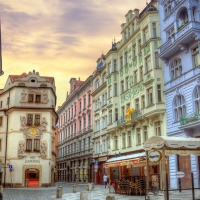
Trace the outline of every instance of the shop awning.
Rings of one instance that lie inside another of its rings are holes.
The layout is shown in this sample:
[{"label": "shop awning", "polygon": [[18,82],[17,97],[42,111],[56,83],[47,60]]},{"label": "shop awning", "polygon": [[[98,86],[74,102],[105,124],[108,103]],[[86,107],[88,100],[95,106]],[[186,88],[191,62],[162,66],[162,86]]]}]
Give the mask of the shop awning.
[{"label": "shop awning", "polygon": [[176,137],[158,136],[153,136],[146,141],[143,146],[144,150],[148,151],[152,149],[160,149],[165,146],[165,147],[169,147],[169,149],[177,149],[183,147],[186,149],[195,149],[200,148],[200,138],[182,138]]},{"label": "shop awning", "polygon": [[145,161],[141,160],[141,158],[146,157],[145,152],[143,152],[141,153],[133,154],[125,156],[114,157],[106,161],[106,163],[104,165],[105,168],[121,166],[127,166],[134,165],[135,167],[144,166],[145,166]]}]

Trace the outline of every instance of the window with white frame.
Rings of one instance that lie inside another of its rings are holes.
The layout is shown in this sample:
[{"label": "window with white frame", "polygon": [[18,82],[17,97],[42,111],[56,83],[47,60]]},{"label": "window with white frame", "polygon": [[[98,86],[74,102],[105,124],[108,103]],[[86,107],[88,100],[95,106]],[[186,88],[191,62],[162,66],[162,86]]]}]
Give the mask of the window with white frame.
[{"label": "window with white frame", "polygon": [[124,67],[123,66],[123,56],[121,56],[120,59],[120,68]]},{"label": "window with white frame", "polygon": [[130,89],[129,88],[129,77],[126,77],[125,81],[126,83],[126,90]]},{"label": "window with white frame", "polygon": [[108,98],[112,97],[111,96],[111,86],[109,86],[108,89]]},{"label": "window with white frame", "polygon": [[194,95],[194,101],[195,107],[195,111],[198,115],[200,112],[200,86],[199,86],[195,88]]},{"label": "window with white frame", "polygon": [[112,71],[111,67],[111,63],[109,63],[108,66],[108,73],[109,75]]},{"label": "window with white frame", "polygon": [[112,122],[112,110],[110,110],[109,113],[109,124],[113,123]]},{"label": "window with white frame", "polygon": [[147,139],[148,141],[148,131],[147,126],[144,126],[143,131],[143,137],[144,143]]},{"label": "window with white frame", "polygon": [[124,80],[122,80],[121,83],[121,93],[125,92],[124,91]]},{"label": "window with white frame", "polygon": [[126,148],[126,133],[123,133],[122,136],[122,148]]},{"label": "window with white frame", "polygon": [[146,27],[143,31],[143,35],[144,43],[148,41],[149,38],[148,33],[148,27]]},{"label": "window with white frame", "polygon": [[183,95],[177,95],[174,100],[174,111],[175,121],[179,121],[181,118],[181,117],[186,115],[186,107],[185,100]]},{"label": "window with white frame", "polygon": [[140,145],[141,143],[141,132],[140,128],[136,128],[136,139],[137,145]]},{"label": "window with white frame", "polygon": [[148,104],[148,105],[152,105],[153,103],[153,88],[152,87],[148,89],[147,90]]},{"label": "window with white frame", "polygon": [[136,45],[133,45],[133,49],[132,47],[133,51],[133,58],[136,57]]},{"label": "window with white frame", "polygon": [[160,121],[156,121],[158,122],[155,122],[155,128],[156,136],[161,136],[161,125]]},{"label": "window with white frame", "polygon": [[139,98],[135,99],[135,109],[138,110],[139,110]]},{"label": "window with white frame", "polygon": [[128,144],[127,142],[128,147],[131,147],[132,146],[132,142],[131,131],[128,131],[127,138],[127,140]]},{"label": "window with white frame", "polygon": [[162,98],[161,85],[157,85],[157,101],[158,103],[162,102]]},{"label": "window with white frame", "polygon": [[200,65],[200,60],[199,49],[197,45],[196,47],[192,49],[193,64],[194,68],[199,67]]},{"label": "window with white frame", "polygon": [[140,81],[144,80],[143,79],[143,67],[141,66],[139,70],[140,70]]},{"label": "window with white frame", "polygon": [[105,105],[105,97],[103,93],[102,98],[102,105]]},{"label": "window with white frame", "polygon": [[136,69],[134,72],[134,83],[137,84],[138,82],[138,71]]},{"label": "window with white frame", "polygon": [[158,53],[159,52],[155,52],[155,68],[160,68],[159,64]]},{"label": "window with white frame", "polygon": [[172,1],[171,0],[167,1],[164,5],[164,9],[165,17],[169,16],[171,14],[172,6]]},{"label": "window with white frame", "polygon": [[126,51],[125,56],[125,66],[128,62],[128,53]]},{"label": "window with white frame", "polygon": [[171,78],[172,80],[182,75],[182,66],[181,59],[177,58],[176,58],[171,62],[170,66],[171,72]]},{"label": "window with white frame", "polygon": [[151,60],[150,56],[149,56],[145,58],[145,61],[146,73],[150,71],[151,69]]},{"label": "window with white frame", "polygon": [[153,31],[153,37],[156,38],[157,37],[156,24],[157,23],[152,23]]},{"label": "window with white frame", "polygon": [[115,121],[118,121],[118,108],[115,108]]},{"label": "window with white frame", "polygon": [[142,95],[141,98],[141,106],[143,110],[145,107],[145,95]]},{"label": "window with white frame", "polygon": [[141,40],[139,40],[138,43],[138,55],[141,51]]},{"label": "window with white frame", "polygon": [[114,65],[114,72],[118,71],[117,70],[117,61],[115,60],[113,61]]},{"label": "window with white frame", "polygon": [[118,148],[118,136],[114,136],[114,150],[117,150]]},{"label": "window with white frame", "polygon": [[106,74],[105,72],[102,76],[102,83],[105,83],[106,81]]},{"label": "window with white frame", "polygon": [[98,78],[95,83],[95,89],[98,89],[100,85],[100,82]]}]

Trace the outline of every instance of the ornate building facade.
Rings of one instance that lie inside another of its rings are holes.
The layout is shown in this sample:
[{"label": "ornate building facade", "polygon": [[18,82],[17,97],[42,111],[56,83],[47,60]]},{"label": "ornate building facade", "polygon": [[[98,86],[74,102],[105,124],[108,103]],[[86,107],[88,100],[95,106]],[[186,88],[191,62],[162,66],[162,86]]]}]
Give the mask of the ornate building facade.
[{"label": "ornate building facade", "polygon": [[[57,115],[55,111],[56,100],[55,85],[54,78],[41,76],[34,69],[33,72],[29,72],[28,74],[24,73],[20,75],[10,75],[7,80],[4,89],[1,90],[0,99],[0,131],[1,135],[0,142],[0,149],[1,165],[3,165],[3,174],[1,174],[4,186],[5,187],[9,185],[16,187],[48,186],[54,184],[55,156],[53,153],[55,146],[55,134],[54,127],[57,120]],[[9,173],[8,165],[13,166]]]},{"label": "ornate building facade", "polygon": [[86,182],[90,181],[91,177],[92,146],[92,134],[93,128],[92,123],[93,119],[92,110],[93,110],[92,105],[92,76],[89,76],[86,81],[75,80],[77,78],[70,78],[70,92],[62,106],[58,110],[57,112],[59,116],[58,131],[58,157],[57,164],[58,162],[57,171],[58,174],[57,179],[58,181],[77,182]]},{"label": "ornate building facade", "polygon": [[[177,0],[179,1],[158,0],[159,10],[159,14],[162,44],[159,49],[159,58],[163,59],[164,71],[164,89],[166,101],[167,131],[167,136],[186,137],[200,137],[199,113],[200,107],[199,97],[200,93],[200,49],[200,2],[199,0]],[[175,175],[176,171],[185,171],[186,175],[181,181],[182,186],[188,187],[192,184],[188,180],[189,172],[194,172],[194,183],[196,188],[200,186],[199,177],[199,158],[193,155],[189,156],[179,157],[175,155],[170,157],[169,162],[170,186],[172,188],[178,188],[179,182]]]},{"label": "ornate building facade", "polygon": [[[106,106],[108,119],[106,132],[110,139],[109,150],[108,154],[113,156],[118,155],[123,156],[143,152],[143,148],[142,144],[150,137],[155,135],[162,136],[166,134],[165,125],[165,100],[163,96],[163,79],[162,64],[157,57],[158,51],[157,49],[160,44],[160,36],[158,15],[157,2],[152,0],[140,14],[138,9],[130,10],[125,16],[127,21],[121,25],[122,40],[116,43],[114,42],[111,50],[105,56],[107,79],[107,104]],[[128,166],[118,167],[117,165],[110,168],[110,174],[111,180],[117,180],[121,177],[128,175],[144,175],[145,168],[139,170],[139,167],[128,168]],[[151,173],[158,173],[159,171],[158,167],[156,167],[151,169]]]}]

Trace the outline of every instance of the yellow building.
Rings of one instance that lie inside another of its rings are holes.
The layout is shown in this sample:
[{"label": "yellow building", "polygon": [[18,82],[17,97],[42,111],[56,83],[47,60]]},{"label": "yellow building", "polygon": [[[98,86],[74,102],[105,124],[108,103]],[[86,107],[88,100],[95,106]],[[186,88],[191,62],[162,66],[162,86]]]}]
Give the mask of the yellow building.
[{"label": "yellow building", "polygon": [[[160,136],[166,135],[165,112],[165,101],[163,93],[164,89],[163,82],[163,74],[161,61],[157,59],[158,49],[157,49],[160,45],[160,38],[158,12],[156,1],[152,0],[140,14],[138,9],[130,10],[125,16],[127,21],[121,25],[122,40],[116,43],[114,41],[113,46],[117,47],[110,50],[105,57],[106,61],[107,75],[107,94],[108,98],[107,103],[107,109],[108,119],[107,132],[110,137],[110,150],[109,154],[116,158],[107,161],[107,167],[111,166],[110,175],[112,180],[115,181],[122,177],[129,175],[141,176],[145,174],[144,163],[140,162],[142,156],[143,148],[142,144],[150,137],[155,135]],[[119,166],[121,165],[120,160],[126,159],[125,155],[133,155],[133,158],[141,157],[137,164]],[[159,169],[158,166],[152,168],[152,173],[158,173]]]}]

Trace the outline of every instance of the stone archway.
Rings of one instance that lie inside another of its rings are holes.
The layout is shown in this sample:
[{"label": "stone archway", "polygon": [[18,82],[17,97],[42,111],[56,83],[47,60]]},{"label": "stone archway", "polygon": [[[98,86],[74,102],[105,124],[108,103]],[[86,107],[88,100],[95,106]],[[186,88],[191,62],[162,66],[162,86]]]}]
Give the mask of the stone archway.
[{"label": "stone archway", "polygon": [[25,173],[27,169],[32,169],[30,168],[35,169],[39,170],[39,187],[43,186],[42,185],[42,165],[23,165],[22,170],[22,187],[25,187]]}]

